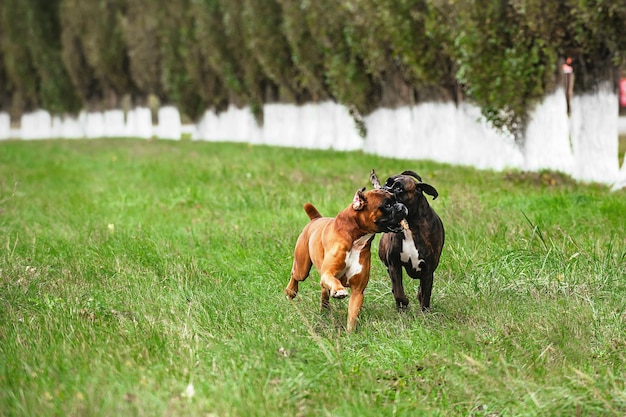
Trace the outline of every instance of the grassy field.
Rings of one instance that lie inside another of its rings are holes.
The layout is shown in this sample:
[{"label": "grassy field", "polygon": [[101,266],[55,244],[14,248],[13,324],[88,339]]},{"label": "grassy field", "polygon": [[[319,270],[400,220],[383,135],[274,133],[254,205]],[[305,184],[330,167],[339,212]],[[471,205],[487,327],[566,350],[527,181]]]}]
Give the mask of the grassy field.
[{"label": "grassy field", "polygon": [[[577,184],[562,175],[550,173],[489,172],[419,161],[390,160],[364,154],[298,150],[234,144],[125,140],[0,142],[0,416],[416,416],[593,416],[626,415],[626,191],[611,193],[603,186]],[[284,298],[296,237],[308,220],[301,204],[311,200],[324,215],[334,215],[349,204],[356,189],[367,185],[371,167],[383,178],[408,168],[416,171],[441,194],[432,204],[446,225],[447,238],[434,286],[431,313],[423,314],[415,308],[416,282],[404,280],[413,303],[408,312],[397,312],[386,273],[375,256],[357,333],[346,334],[347,300],[333,300],[330,314],[319,313],[319,276],[315,273],[301,285],[299,296],[291,303]]]}]

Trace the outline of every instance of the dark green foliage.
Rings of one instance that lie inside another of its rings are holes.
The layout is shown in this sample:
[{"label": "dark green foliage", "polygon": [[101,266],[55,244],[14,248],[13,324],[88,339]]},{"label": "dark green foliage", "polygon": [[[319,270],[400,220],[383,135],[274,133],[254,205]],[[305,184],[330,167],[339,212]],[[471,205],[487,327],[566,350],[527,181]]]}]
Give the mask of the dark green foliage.
[{"label": "dark green foliage", "polygon": [[375,78],[381,89],[381,106],[390,107],[432,100],[457,100],[457,84],[455,80],[454,62],[451,57],[453,43],[450,39],[452,19],[446,21],[450,16],[449,7],[438,7],[426,1],[397,0],[359,0],[351,10],[352,17],[346,24],[355,41],[350,43],[352,50],[363,59],[368,72]]},{"label": "dark green foliage", "polygon": [[89,56],[100,48],[89,49],[89,45],[97,46],[87,41],[85,32],[89,29],[94,27],[88,19],[94,15],[93,5],[95,1],[68,0],[64,0],[61,7],[61,15],[62,31],[61,36],[62,48],[62,58],[75,89],[84,104],[88,109],[97,108],[103,98],[103,86],[96,74],[96,69],[89,62]]},{"label": "dark green foliage", "polygon": [[246,48],[256,60],[265,74],[278,89],[278,97],[266,97],[266,101],[273,100],[299,102],[309,98],[299,80],[297,67],[294,65],[289,44],[284,34],[280,29],[282,25],[282,18],[280,6],[276,0],[244,0],[241,16],[244,23],[243,30]]},{"label": "dark green foliage", "polygon": [[62,28],[61,39],[63,47],[62,56],[75,87],[84,103],[89,107],[100,107],[105,99],[107,109],[119,106],[118,98],[125,94],[136,94],[136,88],[130,76],[128,50],[122,34],[122,27],[117,20],[123,15],[122,0],[63,0],[61,6],[61,18]]},{"label": "dark green foliage", "polygon": [[459,80],[464,83],[470,96],[479,104],[485,116],[497,126],[506,128],[519,138],[523,136],[528,114],[540,98],[553,89],[560,81],[558,62],[572,56],[574,70],[576,75],[575,90],[579,92],[593,91],[602,82],[616,83],[617,68],[625,63],[626,41],[626,2],[561,0],[549,2],[537,0],[513,0],[509,1],[475,0],[458,9],[458,33],[456,37],[456,54],[460,69],[458,75]]},{"label": "dark green foliage", "polygon": [[529,28],[559,54],[561,58],[572,57],[576,76],[575,89],[581,92],[593,90],[601,81],[613,81],[616,74],[615,68],[623,65],[626,55],[626,3],[617,1],[593,0],[586,1],[570,0],[560,0],[552,2],[543,2],[539,0],[519,0],[511,2],[517,13],[525,19]]},{"label": "dark green foliage", "polygon": [[[0,111],[6,111],[10,108],[12,92],[13,88],[10,84],[9,78],[5,68],[4,62],[4,57],[2,51],[2,44],[0,43]],[[0,26],[0,41],[3,39],[2,30],[2,26]]]},{"label": "dark green foliage", "polygon": [[527,112],[546,92],[549,79],[556,65],[556,55],[553,48],[542,39],[536,36],[527,22],[511,5],[505,2],[495,2],[488,0],[476,0],[467,15],[461,15],[463,29],[459,33],[456,40],[459,68],[458,77],[465,85],[469,93],[480,105],[485,116],[498,128],[505,128],[520,137],[527,122]]},{"label": "dark green foliage", "polygon": [[349,23],[354,17],[355,10],[353,4],[336,0],[326,0],[313,2],[301,2],[301,10],[305,17],[305,21],[314,40],[312,46],[322,51],[324,81],[334,99],[341,103],[355,108],[362,113],[368,113],[377,107],[380,99],[380,89],[368,72],[361,56],[355,53],[355,44],[359,42],[358,35]]},{"label": "dark green foliage", "polygon": [[196,43],[194,31],[193,11],[191,7],[193,2],[189,0],[183,0],[175,3],[168,1],[150,3],[154,8],[150,11],[157,16],[159,22],[159,31],[161,51],[162,68],[161,81],[168,100],[178,104],[182,112],[194,119],[198,118],[205,110],[205,103],[188,69],[188,62],[194,59],[193,54]]},{"label": "dark green foliage", "polygon": [[417,2],[408,0],[400,1],[386,0],[390,9],[385,25],[385,31],[389,33],[391,43],[409,82],[417,90],[417,101],[421,101],[441,99],[458,101],[460,92],[456,76],[454,41],[453,36],[456,31],[450,31],[456,21],[454,6],[447,2],[435,2],[421,1]]},{"label": "dark green foliage", "polygon": [[246,42],[245,33],[249,24],[247,17],[243,12],[244,6],[244,0],[218,0],[222,22],[230,55],[237,61],[237,77],[239,81],[240,90],[236,92],[237,97],[246,104],[250,105],[252,111],[260,122],[262,122],[262,105],[267,99],[272,102],[276,94],[277,87],[265,74],[255,55],[250,52]]},{"label": "dark green foliage", "polygon": [[43,107],[54,113],[75,112],[80,109],[80,103],[61,58],[59,10],[60,0],[35,0],[26,2],[17,0],[5,0],[1,8],[2,42],[1,50],[9,88],[12,92],[12,109],[16,117],[24,111],[32,110],[38,107]]},{"label": "dark green foliage", "polygon": [[[243,27],[240,14],[241,8],[241,0],[233,1],[205,0],[198,3],[196,10],[197,40],[201,46],[200,53],[210,68],[219,78],[220,82],[224,84],[227,101],[239,106],[249,104],[256,109],[258,116],[262,105],[263,83],[267,81],[262,75],[260,67],[254,58],[247,51],[242,32]],[[222,100],[219,100],[215,105],[222,106]]]},{"label": "dark green foliage", "polygon": [[41,106],[54,113],[75,112],[80,110],[81,105],[61,58],[61,52],[59,10],[60,0],[33,0],[25,3],[29,6],[26,22],[18,22],[17,25],[24,25],[26,29],[27,46],[31,52],[31,57],[39,79],[38,95]]},{"label": "dark green foliage", "polygon": [[[215,50],[206,44],[208,34],[214,35],[207,29],[214,26],[206,26],[207,22],[213,23],[212,19],[208,19],[206,5],[201,2],[192,1],[182,13],[182,22],[179,27],[180,33],[180,53],[190,85],[185,84],[182,96],[186,97],[183,101],[182,110],[192,117],[199,112],[201,107],[220,111],[226,108],[229,101],[228,90],[220,74],[220,66],[216,69],[212,66],[210,56]],[[199,95],[199,101],[195,104],[194,94]]]},{"label": "dark green foliage", "polygon": [[281,31],[283,32],[291,50],[291,59],[298,72],[297,79],[298,83],[304,87],[310,94],[313,101],[320,101],[330,98],[330,92],[327,87],[324,77],[323,50],[316,47],[314,38],[306,23],[306,9],[299,1],[285,0],[278,0],[282,11],[282,22]]},{"label": "dark green foliage", "polygon": [[247,49],[244,35],[244,31],[247,25],[244,21],[242,16],[243,0],[206,0],[197,6],[197,40],[201,46],[200,53],[211,68],[218,76],[227,89],[229,101],[238,106],[249,104],[256,111],[256,115],[260,117],[266,88],[271,89],[275,87],[264,74],[257,60]]},{"label": "dark green foliage", "polygon": [[565,52],[574,58],[574,68],[577,74],[575,87],[578,92],[593,90],[601,81],[610,81],[616,85],[619,74],[618,67],[626,61],[626,2],[616,1],[594,0],[583,2],[568,0],[568,11],[571,16],[569,21],[568,30],[570,42],[564,44]]},{"label": "dark green foliage", "polygon": [[11,111],[14,116],[18,116],[24,111],[33,110],[40,104],[37,89],[39,81],[29,49],[25,23],[28,19],[29,9],[29,3],[18,0],[4,0],[0,11],[2,34],[1,45],[3,59],[2,59],[8,82],[6,87],[11,94]]},{"label": "dark green foliage", "polygon": [[[393,108],[396,104],[410,104],[412,100],[411,90],[401,72],[396,52],[385,27],[385,18],[389,16],[389,10],[386,4],[370,0],[360,0],[344,7],[344,17],[339,17],[338,26],[344,25],[343,36],[345,40],[345,54],[350,57],[351,67],[345,68],[359,74],[355,88],[363,85],[370,89],[370,97],[364,97],[363,101],[370,102],[370,108],[359,105],[360,110],[370,110],[381,105]],[[328,72],[331,77],[335,74],[338,78],[340,88],[344,88],[341,83],[341,72],[331,65]],[[370,78],[365,80],[363,73],[368,74]]]},{"label": "dark green foliage", "polygon": [[162,103],[173,103],[194,120],[206,109],[222,110],[230,104],[250,107],[261,121],[263,103],[334,100],[347,106],[354,115],[366,114],[379,107],[395,107],[436,100],[460,102],[465,97],[478,105],[490,123],[523,138],[528,116],[535,105],[561,82],[560,63],[572,56],[576,76],[575,89],[578,93],[592,91],[605,82],[616,82],[619,67],[626,62],[626,3],[603,0],[472,0],[464,3],[447,0],[180,0],[175,2],[163,0],[4,0],[0,6],[0,105],[17,113],[42,106],[54,112],[74,111],[82,107],[119,107],[119,97],[127,93],[139,101],[154,93]]},{"label": "dark green foliage", "polygon": [[129,68],[132,79],[137,86],[142,96],[153,94],[157,95],[162,101],[168,101],[162,81],[162,51],[161,47],[163,40],[160,35],[160,23],[154,9],[162,6],[162,2],[151,0],[123,0],[123,13],[118,21],[121,26],[123,37],[128,47],[128,53],[130,60]]}]

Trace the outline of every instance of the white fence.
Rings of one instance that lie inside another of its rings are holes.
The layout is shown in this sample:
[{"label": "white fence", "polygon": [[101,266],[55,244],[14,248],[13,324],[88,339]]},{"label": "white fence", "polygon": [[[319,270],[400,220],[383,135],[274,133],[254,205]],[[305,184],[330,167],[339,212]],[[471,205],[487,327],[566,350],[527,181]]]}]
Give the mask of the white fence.
[{"label": "white fence", "polygon": [[300,105],[272,104],[264,105],[264,125],[258,125],[249,109],[232,107],[221,113],[207,112],[195,126],[183,126],[177,109],[171,106],[160,108],[158,115],[158,125],[153,126],[149,108],[137,108],[125,114],[120,110],[101,112],[83,112],[77,117],[53,117],[44,110],[23,115],[20,130],[11,130],[8,114],[0,113],[0,139],[25,139],[124,137],[179,139],[186,132],[195,140],[242,142],[313,149],[358,150],[387,157],[407,159],[424,159],[496,170],[511,168],[535,171],[545,169],[557,170],[571,175],[577,180],[598,182],[618,188],[626,187],[626,163],[620,168],[618,162],[618,130],[626,131],[626,121],[617,117],[617,97],[608,88],[593,95],[574,97],[571,118],[567,118],[564,94],[562,89],[547,97],[533,112],[523,146],[518,146],[511,137],[495,130],[483,121],[478,108],[469,104],[429,103],[395,109],[380,109],[364,118],[368,133],[364,139],[358,135],[351,117],[345,107],[332,102]]}]

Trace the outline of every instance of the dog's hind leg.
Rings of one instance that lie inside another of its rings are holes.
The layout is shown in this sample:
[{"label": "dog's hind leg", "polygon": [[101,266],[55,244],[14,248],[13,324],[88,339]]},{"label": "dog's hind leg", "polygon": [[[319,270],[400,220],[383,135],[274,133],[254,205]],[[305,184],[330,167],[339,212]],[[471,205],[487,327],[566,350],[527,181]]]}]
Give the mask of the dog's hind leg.
[{"label": "dog's hind leg", "polygon": [[311,259],[308,255],[298,261],[297,256],[294,260],[291,272],[291,277],[289,282],[285,290],[285,292],[288,298],[291,299],[295,298],[298,292],[298,286],[299,282],[305,280],[309,275],[312,265]]},{"label": "dog's hind leg", "polygon": [[289,299],[293,299],[297,295],[299,282],[305,280],[309,275],[312,265],[312,260],[308,248],[308,238],[307,227],[303,231],[299,236],[296,243],[294,251],[294,258],[292,266],[290,281],[284,291]]}]

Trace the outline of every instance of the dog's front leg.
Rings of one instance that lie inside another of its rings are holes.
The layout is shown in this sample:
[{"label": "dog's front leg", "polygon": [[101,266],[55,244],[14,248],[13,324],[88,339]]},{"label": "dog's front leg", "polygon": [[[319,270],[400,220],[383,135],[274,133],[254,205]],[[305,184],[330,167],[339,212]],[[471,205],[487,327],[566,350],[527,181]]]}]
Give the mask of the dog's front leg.
[{"label": "dog's front leg", "polygon": [[[347,331],[351,332],[356,329],[357,320],[361,310],[364,300],[364,292],[367,286],[369,279],[369,267],[367,267],[360,274],[349,278],[349,283],[351,292],[348,309]],[[369,257],[367,257],[366,261],[369,263]]]},{"label": "dog's front leg", "polygon": [[402,271],[402,267],[399,263],[395,263],[387,267],[388,273],[391,279],[392,286],[392,290],[394,297],[396,301],[396,306],[399,310],[407,308],[409,304],[409,300],[404,291],[403,284]]},{"label": "dog's front leg", "polygon": [[364,293],[362,289],[353,289],[351,290],[351,294],[349,302],[348,310],[347,331],[351,332],[355,330],[358,316],[362,307],[364,299]]},{"label": "dog's front leg", "polygon": [[324,288],[330,292],[330,296],[334,298],[341,299],[348,296],[348,292],[342,283],[338,278],[345,268],[345,261],[338,256],[334,256],[325,261],[321,273],[321,282],[322,288]]},{"label": "dog's front leg", "polygon": [[426,311],[430,310],[430,301],[433,282],[433,274],[431,273],[425,277],[420,279],[420,284],[418,292],[418,298],[420,305],[422,311]]}]

